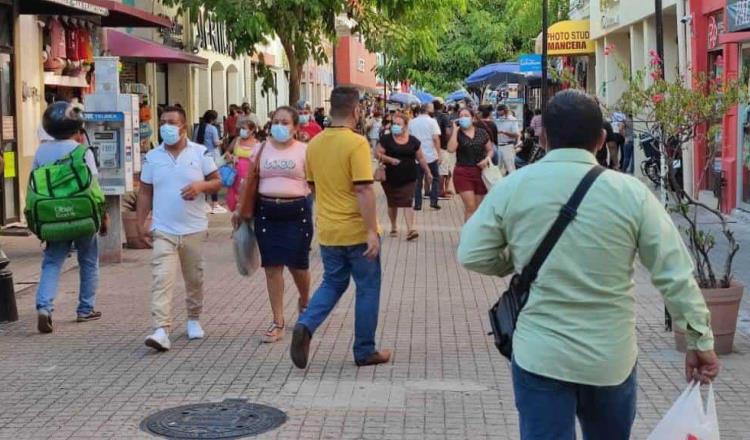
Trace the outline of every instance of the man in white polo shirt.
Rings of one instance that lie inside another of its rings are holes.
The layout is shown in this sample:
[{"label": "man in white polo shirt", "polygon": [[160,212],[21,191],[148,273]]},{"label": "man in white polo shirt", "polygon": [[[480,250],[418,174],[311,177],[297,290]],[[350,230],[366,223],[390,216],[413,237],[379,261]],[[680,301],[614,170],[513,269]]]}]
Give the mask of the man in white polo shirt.
[{"label": "man in white polo shirt", "polygon": [[[440,162],[438,153],[441,146],[440,136],[441,132],[438,122],[429,115],[433,110],[432,103],[419,107],[419,115],[408,123],[409,133],[420,141],[423,154],[433,176],[430,191],[430,205],[433,209],[440,210],[438,203],[440,181],[439,164]],[[415,192],[415,210],[421,210],[422,206],[422,191],[424,179],[424,172],[418,164],[415,164],[418,173],[418,177]]]},{"label": "man in white polo shirt", "polygon": [[[160,121],[160,133],[164,142],[146,155],[142,170],[137,210],[139,230],[145,241],[153,240],[151,311],[155,331],[145,341],[146,345],[160,351],[167,351],[170,347],[169,331],[171,327],[171,315],[170,311],[178,263],[181,267],[186,289],[186,299],[188,316],[187,331],[189,339],[203,338],[204,332],[198,321],[203,306],[203,257],[201,252],[202,236],[209,226],[201,194],[215,193],[222,187],[216,165],[204,146],[189,141],[186,135],[186,116],[183,109],[169,106],[162,114]],[[148,213],[153,210],[152,228],[148,232],[144,226]]]},{"label": "man in white polo shirt", "polygon": [[498,148],[501,154],[501,158],[508,174],[515,171],[515,148],[520,138],[521,133],[518,120],[511,112],[507,105],[501,103],[497,109],[497,115],[496,124],[498,131]]}]

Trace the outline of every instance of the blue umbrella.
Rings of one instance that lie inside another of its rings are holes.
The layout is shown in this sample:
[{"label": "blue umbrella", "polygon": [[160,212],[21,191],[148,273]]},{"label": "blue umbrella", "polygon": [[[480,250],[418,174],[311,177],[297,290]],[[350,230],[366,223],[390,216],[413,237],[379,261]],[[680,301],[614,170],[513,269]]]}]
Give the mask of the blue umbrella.
[{"label": "blue umbrella", "polygon": [[421,101],[414,95],[406,93],[396,92],[388,96],[388,101],[400,104],[404,106],[408,106],[413,104],[420,105]]},{"label": "blue umbrella", "polygon": [[466,78],[466,84],[470,87],[475,87],[480,88],[486,86],[496,86],[503,83],[524,83],[528,76],[521,72],[519,63],[513,62],[506,62],[504,63],[496,63],[484,66],[478,69]]},{"label": "blue umbrella", "polygon": [[466,99],[472,100],[470,99],[472,99],[470,95],[464,90],[458,90],[453,92],[446,97],[446,102],[453,102],[460,101]]},{"label": "blue umbrella", "polygon": [[416,97],[420,100],[422,104],[428,104],[433,102],[435,98],[434,97],[434,96],[426,92],[422,91],[415,93]]}]

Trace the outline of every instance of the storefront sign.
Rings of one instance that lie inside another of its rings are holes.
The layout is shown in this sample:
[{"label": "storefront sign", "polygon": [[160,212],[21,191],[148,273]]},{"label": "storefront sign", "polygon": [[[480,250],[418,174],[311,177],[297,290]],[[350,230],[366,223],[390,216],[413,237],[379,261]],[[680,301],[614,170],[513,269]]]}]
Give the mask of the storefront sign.
[{"label": "storefront sign", "polygon": [[584,55],[594,53],[594,45],[590,38],[590,33],[589,28],[590,24],[588,20],[571,20],[556,23],[549,27],[548,32],[548,55],[555,56]]},{"label": "storefront sign", "polygon": [[236,55],[234,43],[229,41],[227,37],[225,23],[217,21],[210,13],[201,12],[193,27],[195,44],[197,49],[209,50],[226,55],[234,58]]},{"label": "storefront sign", "polygon": [[122,122],[125,120],[124,113],[120,112],[85,112],[81,115],[84,121],[91,122]]},{"label": "storefront sign", "polygon": [[46,0],[47,2],[61,5],[76,9],[90,13],[103,16],[108,16],[109,12],[107,8],[96,6],[85,1],[77,0]]},{"label": "storefront sign", "polygon": [[708,50],[712,50],[720,47],[719,41],[719,37],[724,34],[724,28],[723,11],[712,15],[708,19]]},{"label": "storefront sign", "polygon": [[521,72],[540,72],[542,69],[542,64],[541,55],[537,54],[524,54],[519,57],[519,64]]},{"label": "storefront sign", "polygon": [[15,152],[9,151],[5,151],[7,152],[3,152],[4,170],[3,177],[7,179],[8,178],[12,178],[16,177]]},{"label": "storefront sign", "polygon": [[750,28],[750,0],[727,0],[727,4],[726,8],[727,14],[727,24],[729,33],[743,30]]}]

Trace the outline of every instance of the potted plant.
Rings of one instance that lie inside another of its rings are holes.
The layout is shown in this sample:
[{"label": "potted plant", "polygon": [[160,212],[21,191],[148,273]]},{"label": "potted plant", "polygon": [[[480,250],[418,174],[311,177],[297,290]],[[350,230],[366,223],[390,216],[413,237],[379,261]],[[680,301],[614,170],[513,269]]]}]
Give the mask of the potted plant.
[{"label": "potted plant", "polygon": [[[138,192],[132,191],[125,194],[122,199],[122,216],[123,228],[125,232],[127,247],[133,249],[149,249],[152,247],[144,242],[139,235],[138,230],[136,208],[137,210]],[[151,222],[149,217],[146,222],[146,226],[149,227]]]},{"label": "potted plant", "polygon": [[[733,278],[732,266],[739,247],[727,218],[721,210],[721,202],[714,206],[700,200],[684,188],[681,176],[682,154],[689,148],[700,155],[695,145],[705,145],[704,166],[694,178],[697,188],[704,188],[704,184],[711,175],[717,151],[721,148],[720,141],[721,117],[747,97],[747,88],[734,79],[723,81],[701,74],[694,75],[690,88],[679,75],[671,81],[665,79],[661,69],[662,63],[655,51],[651,51],[651,64],[644,69],[630,74],[623,68],[629,84],[619,103],[620,110],[630,115],[654,137],[654,144],[662,156],[661,188],[669,208],[676,216],[679,227],[686,237],[686,243],[695,263],[695,275],[711,315],[711,324],[715,339],[715,351],[720,354],[731,353],[740,303],[744,289],[743,284]],[[685,351],[684,329],[674,329],[677,350]],[[724,249],[716,248],[718,236],[727,243]],[[646,74],[650,77],[649,85],[645,84]]]}]

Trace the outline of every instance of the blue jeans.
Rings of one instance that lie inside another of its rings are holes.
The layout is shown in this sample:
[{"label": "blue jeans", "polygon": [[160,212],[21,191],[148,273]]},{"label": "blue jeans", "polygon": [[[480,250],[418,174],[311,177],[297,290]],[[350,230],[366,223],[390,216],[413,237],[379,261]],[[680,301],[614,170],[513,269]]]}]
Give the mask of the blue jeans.
[{"label": "blue jeans", "polygon": [[323,281],[312,297],[306,310],[299,318],[298,323],[303,325],[313,334],[319,326],[323,323],[348,287],[351,276],[356,285],[355,322],[355,335],[353,349],[355,361],[365,361],[375,350],[375,337],[378,320],[381,278],[381,270],[380,257],[370,260],[363,256],[366,249],[366,243],[352,246],[321,246],[321,256],[324,267]]},{"label": "blue jeans", "polygon": [[77,310],[77,315],[86,315],[94,310],[95,296],[98,284],[99,272],[97,234],[71,241],[56,241],[48,242],[44,251],[41,274],[36,296],[36,310],[45,310],[51,313],[53,309],[53,302],[57,294],[60,274],[64,262],[71,250],[71,246],[75,244],[79,266],[80,281],[79,296],[79,302]]},{"label": "blue jeans", "polygon": [[575,420],[577,415],[581,426],[584,440],[628,440],[635,416],[637,387],[635,366],[628,378],[621,384],[613,386],[593,386],[566,382],[538,375],[524,370],[513,361],[512,366],[512,374],[516,405],[519,415],[521,440],[572,440],[576,439]]},{"label": "blue jeans", "polygon": [[[435,161],[428,164],[431,173],[433,177],[430,192],[430,198],[431,206],[436,206],[438,203],[440,181],[439,166],[438,161]],[[417,179],[415,191],[415,202],[414,209],[421,209],[423,201],[422,191],[425,174],[421,166],[417,163],[416,165],[417,169]]]},{"label": "blue jeans", "polygon": [[634,162],[633,158],[634,152],[634,141],[628,141],[623,145],[622,150],[622,154],[620,168],[621,171],[626,173],[633,174],[634,170]]}]

